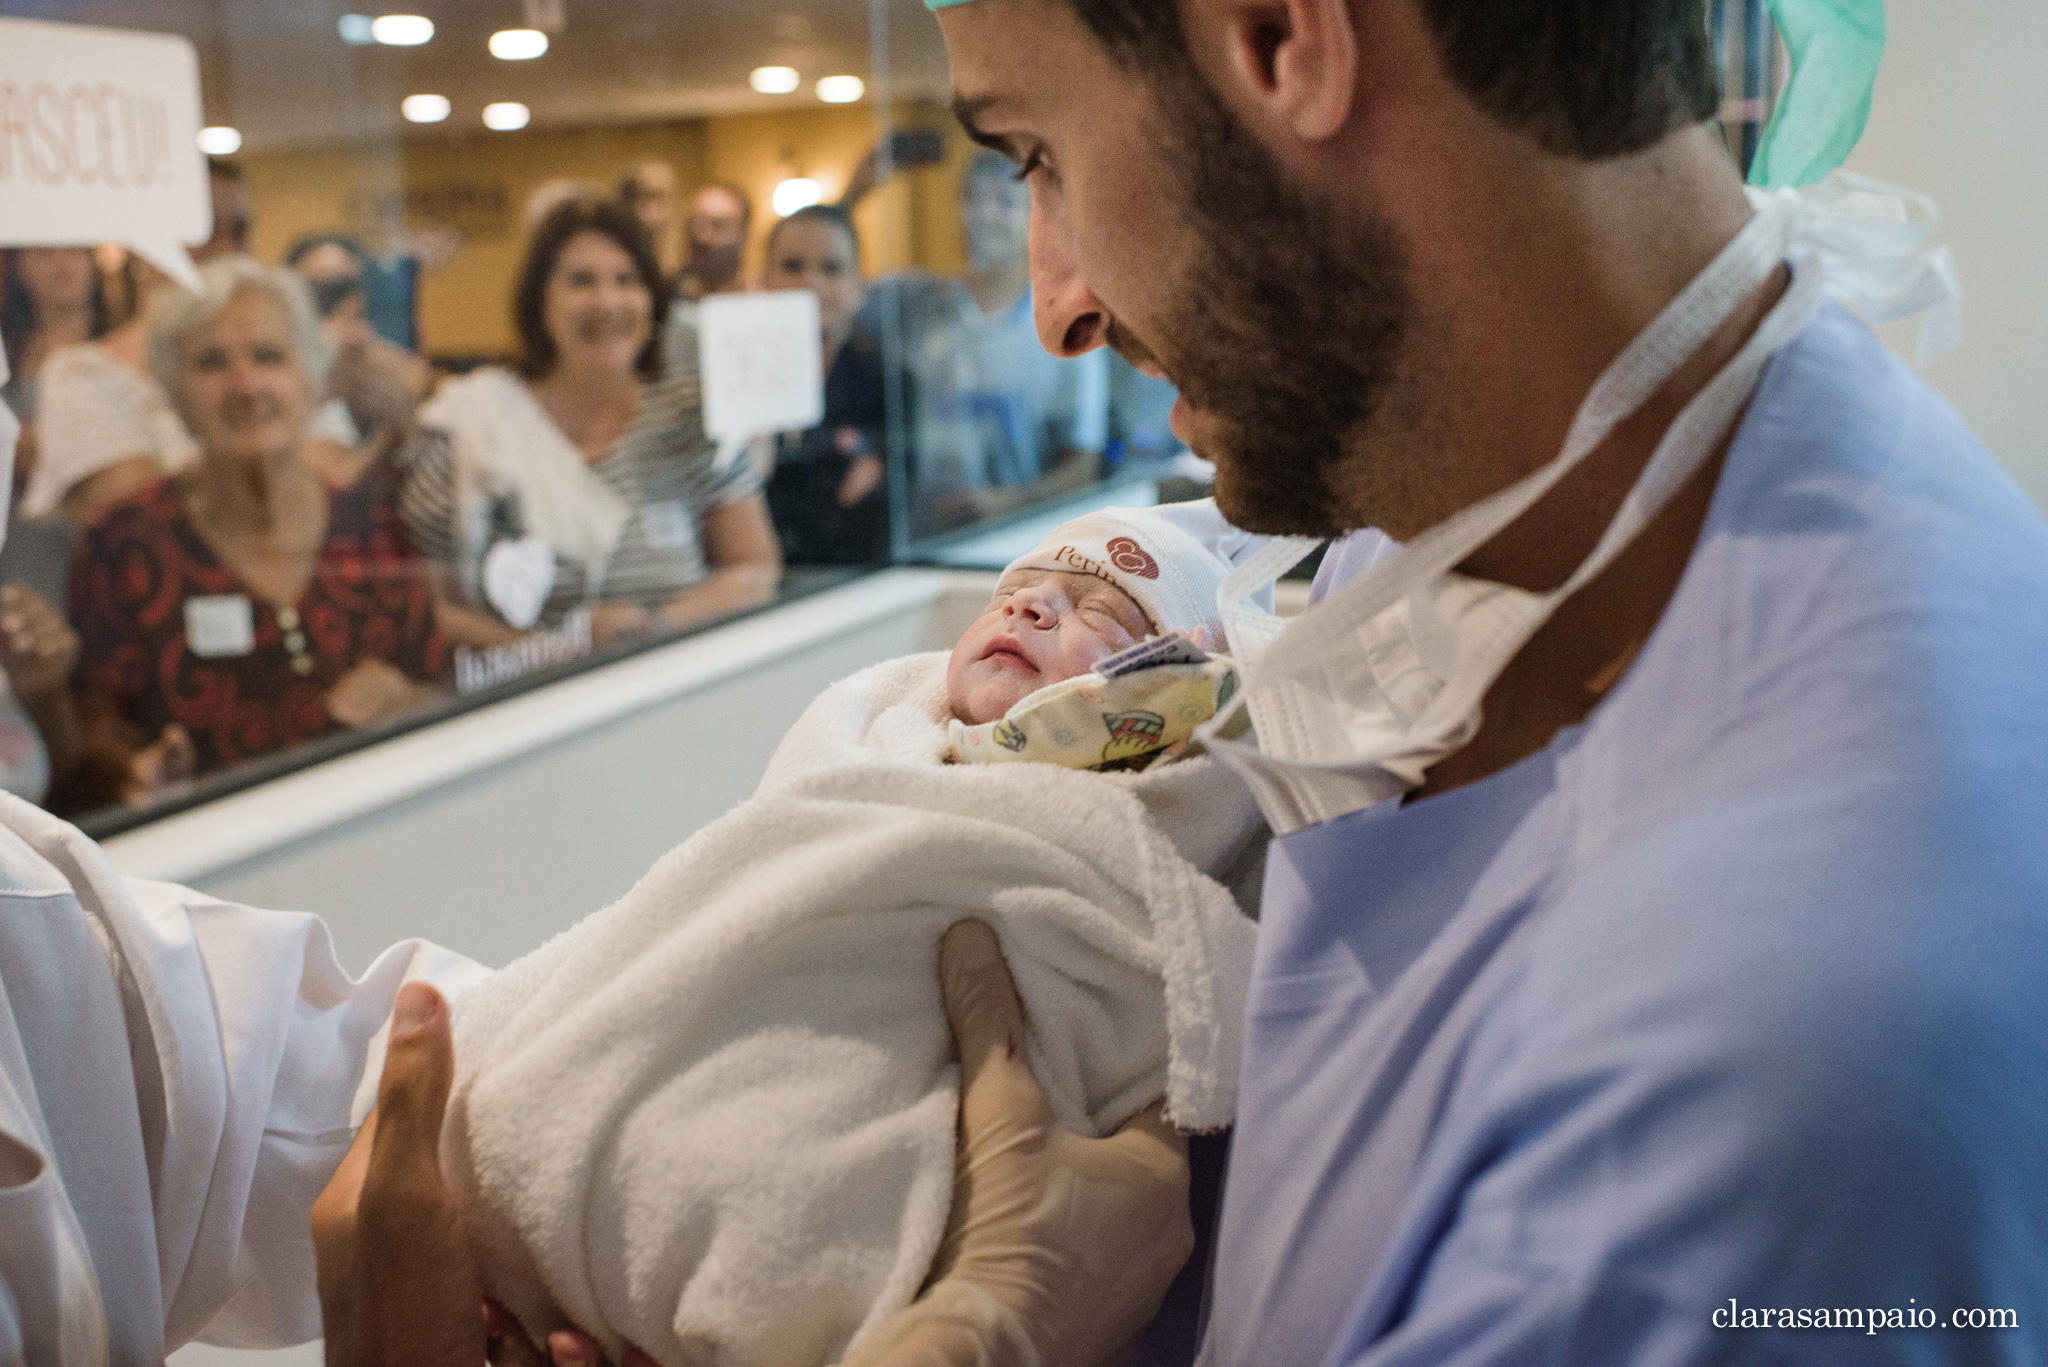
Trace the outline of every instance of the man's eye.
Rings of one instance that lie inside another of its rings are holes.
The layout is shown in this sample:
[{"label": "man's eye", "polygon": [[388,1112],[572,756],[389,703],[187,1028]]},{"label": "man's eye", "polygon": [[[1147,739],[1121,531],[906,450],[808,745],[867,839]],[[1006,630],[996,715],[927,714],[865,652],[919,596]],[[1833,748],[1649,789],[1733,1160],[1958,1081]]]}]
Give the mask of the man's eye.
[{"label": "man's eye", "polygon": [[1026,157],[1014,174],[1013,179],[1020,183],[1027,181],[1032,173],[1045,165],[1041,151],[1033,149]]}]

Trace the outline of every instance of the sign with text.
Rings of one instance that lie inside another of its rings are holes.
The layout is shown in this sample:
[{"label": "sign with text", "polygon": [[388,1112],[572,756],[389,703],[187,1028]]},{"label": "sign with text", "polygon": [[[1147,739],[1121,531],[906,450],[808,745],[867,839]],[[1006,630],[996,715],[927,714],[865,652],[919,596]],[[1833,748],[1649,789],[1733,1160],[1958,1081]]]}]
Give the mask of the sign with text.
[{"label": "sign with text", "polygon": [[119,240],[181,282],[196,288],[198,278],[184,245],[204,241],[213,229],[205,161],[195,146],[201,111],[197,57],[191,43],[181,37],[0,17],[0,245],[86,245]]},{"label": "sign with text", "polygon": [[711,295],[697,305],[700,371],[707,434],[719,441],[812,427],[823,418],[823,382],[820,317],[817,296],[808,290]]}]

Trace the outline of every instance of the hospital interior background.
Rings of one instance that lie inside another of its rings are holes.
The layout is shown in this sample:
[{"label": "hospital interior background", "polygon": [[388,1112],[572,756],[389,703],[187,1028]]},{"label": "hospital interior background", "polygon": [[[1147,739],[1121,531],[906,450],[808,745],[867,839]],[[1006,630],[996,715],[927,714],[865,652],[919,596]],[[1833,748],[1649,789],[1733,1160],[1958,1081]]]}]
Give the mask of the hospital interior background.
[{"label": "hospital interior background", "polygon": [[[398,934],[426,933],[488,963],[502,963],[621,892],[654,857],[749,792],[775,740],[820,686],[888,655],[946,644],[1006,560],[1056,522],[1088,507],[1201,497],[1210,471],[1167,430],[1172,389],[1106,354],[1056,361],[1035,349],[1022,258],[1029,193],[987,164],[951,121],[939,30],[918,0],[424,0],[395,15],[351,11],[336,0],[0,0],[0,15],[178,34],[198,49],[220,253],[298,269],[334,335],[413,385],[406,415],[326,396],[348,419],[318,472],[355,521],[349,564],[409,582],[388,601],[443,602],[414,542],[416,430],[451,383],[521,358],[514,300],[537,233],[566,204],[612,206],[636,226],[660,271],[645,330],[671,343],[707,300],[760,289],[815,288],[820,295],[823,416],[808,429],[758,434],[708,456],[719,492],[632,508],[643,539],[692,542],[700,577],[729,567],[712,515],[730,494],[759,499],[783,561],[745,594],[698,613],[617,622],[553,589],[538,614],[498,614],[465,640],[444,614],[435,640],[398,655],[404,700],[292,724],[284,701],[309,623],[255,621],[252,640],[283,666],[238,676],[254,718],[225,740],[163,745],[166,682],[121,653],[153,638],[86,569],[91,548],[166,560],[178,529],[150,523],[142,494],[88,508],[88,431],[63,405],[142,404],[164,469],[207,461],[205,432],[165,437],[181,421],[142,362],[152,274],[114,244],[55,255],[28,241],[5,244],[6,343],[40,471],[21,469],[0,576],[53,609],[47,652],[62,664],[67,622],[79,660],[63,681],[14,679],[0,729],[0,780],[100,835],[124,872],[182,880],[242,901],[322,912],[352,968]],[[2034,0],[1897,3],[1867,131],[1848,168],[1932,196],[1965,293],[1963,342],[1925,372],[2037,502],[2048,503],[2048,161],[2040,142],[2048,9]],[[1785,66],[1759,0],[1721,0],[1712,16],[1725,58],[1724,126],[1732,157],[1751,153]],[[845,258],[829,287],[790,264],[805,253]],[[259,1357],[194,1347],[172,1359],[188,1365]]]}]

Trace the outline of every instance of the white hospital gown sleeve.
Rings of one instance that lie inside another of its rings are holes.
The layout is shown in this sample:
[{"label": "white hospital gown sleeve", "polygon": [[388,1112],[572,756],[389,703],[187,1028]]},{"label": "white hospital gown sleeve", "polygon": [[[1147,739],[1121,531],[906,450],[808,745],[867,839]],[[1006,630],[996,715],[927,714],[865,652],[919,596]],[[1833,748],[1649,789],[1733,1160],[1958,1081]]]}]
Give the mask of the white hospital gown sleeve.
[{"label": "white hospital gown sleeve", "polygon": [[[0,797],[0,1171],[39,1158],[47,1179],[32,1203],[0,1177],[0,1361],[94,1361],[88,1341],[98,1335],[111,1362],[148,1361],[195,1338],[236,1347],[286,1346],[320,1333],[308,1216],[374,1097],[391,1002],[403,981],[426,978],[454,994],[486,973],[464,958],[416,940],[392,947],[357,981],[339,968],[325,924],[312,915],[257,911],[166,884],[122,879],[81,832],[15,799]],[[87,1251],[103,1312],[96,1330],[81,1313],[73,1245]],[[83,1359],[59,1347],[57,1337],[75,1340]]]}]

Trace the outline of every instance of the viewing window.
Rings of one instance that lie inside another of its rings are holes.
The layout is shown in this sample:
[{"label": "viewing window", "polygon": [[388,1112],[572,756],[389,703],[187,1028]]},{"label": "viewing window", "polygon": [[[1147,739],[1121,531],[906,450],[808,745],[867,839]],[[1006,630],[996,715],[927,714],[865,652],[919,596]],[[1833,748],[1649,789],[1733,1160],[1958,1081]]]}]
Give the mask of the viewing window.
[{"label": "viewing window", "polygon": [[[500,0],[379,14],[304,3],[210,7],[0,0],[0,16],[178,35],[197,50],[201,108],[190,152],[171,146],[163,118],[75,97],[70,137],[91,126],[107,158],[129,137],[175,174],[205,176],[213,229],[190,249],[205,284],[197,294],[118,243],[9,241],[0,257],[7,402],[25,423],[0,574],[0,784],[104,832],[890,563],[1002,563],[996,529],[1077,504],[1202,496],[1209,472],[1170,432],[1175,390],[1107,349],[1056,359],[1038,343],[1027,258],[1032,192],[1003,159],[970,143],[951,119],[940,30],[918,0],[803,0],[750,6],[683,0]],[[1752,149],[1778,69],[1761,4],[1734,0],[1714,16],[1729,61],[1731,149]],[[0,88],[0,188],[51,166],[32,82]],[[718,420],[720,364],[809,394],[803,422],[747,426]],[[806,294],[796,353],[730,340],[731,300]]]}]

